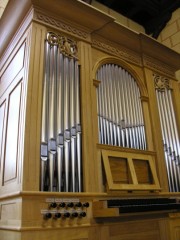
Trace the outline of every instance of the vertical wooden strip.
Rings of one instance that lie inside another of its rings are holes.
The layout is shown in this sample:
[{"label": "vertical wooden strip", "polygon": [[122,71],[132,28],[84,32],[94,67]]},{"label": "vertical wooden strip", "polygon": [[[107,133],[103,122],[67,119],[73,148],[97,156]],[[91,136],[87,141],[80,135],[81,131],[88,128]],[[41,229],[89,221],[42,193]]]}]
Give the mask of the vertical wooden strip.
[{"label": "vertical wooden strip", "polygon": [[96,91],[93,85],[92,70],[92,65],[91,58],[92,60],[91,51],[91,46],[88,44],[83,42],[79,42],[78,50],[81,67],[80,91],[81,99],[81,107],[82,129],[82,161],[84,177],[84,191],[90,191],[88,192],[96,191],[100,188],[99,183],[99,178],[98,180],[99,175],[97,165],[97,151],[96,147],[97,139],[98,128],[97,123],[97,117],[95,120],[94,116],[97,116],[97,101],[95,97]]}]

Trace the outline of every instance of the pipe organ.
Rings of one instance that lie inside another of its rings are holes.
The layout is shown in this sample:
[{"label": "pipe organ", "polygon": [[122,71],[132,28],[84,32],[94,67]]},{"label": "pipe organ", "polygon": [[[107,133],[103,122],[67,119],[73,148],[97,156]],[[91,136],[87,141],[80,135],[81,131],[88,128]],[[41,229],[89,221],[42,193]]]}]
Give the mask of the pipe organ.
[{"label": "pipe organ", "polygon": [[79,92],[79,68],[76,55],[77,48],[75,43],[69,39],[62,37],[50,32],[47,36],[45,51],[45,70],[43,96],[42,119],[41,142],[41,190],[73,192],[81,192],[82,187],[81,180],[81,134]]},{"label": "pipe organ", "polygon": [[0,22],[1,33],[0,42],[0,197],[0,239],[5,240],[57,239],[68,240],[112,240],[116,239],[131,240],[180,240],[180,197],[179,193],[180,183],[180,110],[179,105],[180,87],[174,73],[180,68],[180,59],[179,54],[171,50],[144,34],[135,32],[119,24],[110,16],[79,0],[51,0],[10,0]]}]

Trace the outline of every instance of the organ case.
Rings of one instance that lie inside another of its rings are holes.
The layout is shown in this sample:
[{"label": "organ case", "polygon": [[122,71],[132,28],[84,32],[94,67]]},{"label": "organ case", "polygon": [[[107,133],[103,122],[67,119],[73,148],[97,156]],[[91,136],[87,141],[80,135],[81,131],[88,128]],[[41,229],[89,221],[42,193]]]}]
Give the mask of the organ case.
[{"label": "organ case", "polygon": [[[179,90],[174,74],[179,68],[179,55],[144,34],[138,34],[117,23],[113,18],[80,1],[49,1],[25,0],[18,9],[18,0],[10,1],[1,21],[2,34],[1,39],[0,91],[1,95],[0,144],[0,170],[1,194],[0,201],[1,209],[0,213],[1,239],[46,239],[50,237],[55,240],[61,235],[62,239],[167,239],[177,240],[179,236],[179,215],[178,210],[179,184],[179,152],[178,145],[180,110],[178,106]],[[163,207],[139,214],[137,210],[131,214],[122,214],[112,208],[106,209],[110,200],[129,199],[134,200],[147,199],[160,201],[164,199],[171,203],[171,198],[175,199],[175,208]],[[174,111],[171,115],[166,108],[163,113],[161,106],[159,116],[158,109],[159,103],[156,99],[156,75],[171,82],[172,98],[168,97],[168,105],[173,103]],[[164,121],[173,122],[172,129],[161,130],[162,126],[170,127],[161,120],[164,113]],[[164,147],[169,149],[168,158],[164,154]],[[12,15],[12,9],[16,9],[20,13]]]}]

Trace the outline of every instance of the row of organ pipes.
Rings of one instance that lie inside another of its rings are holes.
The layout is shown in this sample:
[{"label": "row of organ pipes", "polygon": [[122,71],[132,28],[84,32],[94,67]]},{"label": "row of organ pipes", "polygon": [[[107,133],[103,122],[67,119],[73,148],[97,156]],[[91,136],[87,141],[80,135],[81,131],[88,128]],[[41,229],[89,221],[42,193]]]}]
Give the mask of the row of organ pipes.
[{"label": "row of organ pipes", "polygon": [[76,53],[76,47],[73,42],[72,42],[66,38],[62,38],[55,34],[49,32],[45,45],[45,70],[43,96],[42,119],[41,144],[41,190],[65,192],[82,192],[81,167],[81,135],[80,112],[79,87],[79,70],[78,61],[75,55]]},{"label": "row of organ pipes", "polygon": [[146,140],[145,136],[144,123],[139,89],[134,79],[126,70],[115,64],[104,64],[97,72],[97,79],[101,82],[97,90],[98,102],[99,133],[99,139],[100,143],[131,148],[134,148],[144,150],[146,149]]},{"label": "row of organ pipes", "polygon": [[[83,191],[82,170],[82,146],[81,142],[82,135],[81,131],[80,108],[80,73],[78,64],[76,43],[69,39],[50,32],[47,36],[45,43],[45,66],[42,113],[41,148],[41,191],[75,192],[79,192]],[[99,133],[99,143],[142,150],[147,150],[147,146],[140,91],[136,81],[130,73],[117,64],[108,63],[102,65],[97,71],[96,78],[99,82],[97,89],[97,102]],[[169,186],[170,191],[175,192],[180,191],[180,145],[172,98],[172,89],[168,88],[159,88],[155,86],[162,132],[166,163]],[[155,83],[159,82],[155,79]]]},{"label": "row of organ pipes", "polygon": [[172,97],[173,91],[167,78],[161,77],[157,75],[154,75],[155,87],[159,113],[162,133],[164,150],[165,154],[166,163],[169,185],[170,191],[175,192],[179,192],[180,190],[180,144],[176,120],[175,113],[173,105],[173,99]]}]

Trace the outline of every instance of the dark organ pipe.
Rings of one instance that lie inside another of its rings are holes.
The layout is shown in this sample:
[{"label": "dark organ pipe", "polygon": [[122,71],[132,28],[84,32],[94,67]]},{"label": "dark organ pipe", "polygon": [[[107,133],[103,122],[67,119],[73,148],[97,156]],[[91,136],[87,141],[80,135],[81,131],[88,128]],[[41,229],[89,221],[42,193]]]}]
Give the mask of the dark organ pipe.
[{"label": "dark organ pipe", "polygon": [[104,64],[97,72],[96,78],[101,81],[101,82],[97,90],[98,108],[99,137],[100,143],[118,146],[141,149],[146,149],[146,143],[142,110],[139,90],[137,84],[133,78],[126,70],[115,64]]},{"label": "dark organ pipe", "polygon": [[49,32],[47,37],[45,53],[45,70],[43,96],[42,117],[41,144],[41,191],[53,191],[78,192],[82,191],[82,170],[81,141],[81,133],[79,87],[79,70],[77,58],[74,54],[76,53],[76,47],[75,43],[68,39]]}]

